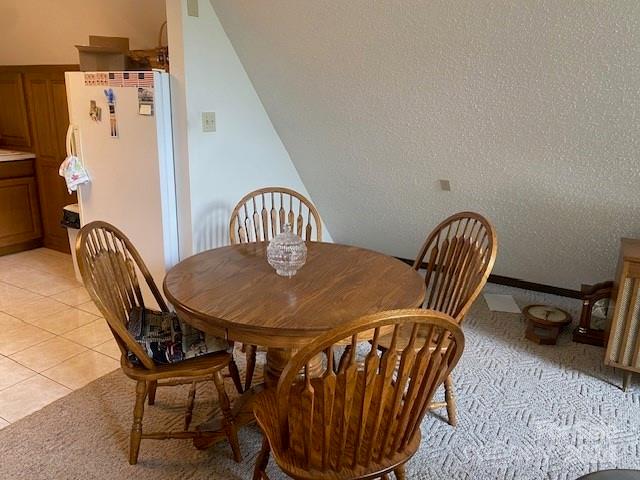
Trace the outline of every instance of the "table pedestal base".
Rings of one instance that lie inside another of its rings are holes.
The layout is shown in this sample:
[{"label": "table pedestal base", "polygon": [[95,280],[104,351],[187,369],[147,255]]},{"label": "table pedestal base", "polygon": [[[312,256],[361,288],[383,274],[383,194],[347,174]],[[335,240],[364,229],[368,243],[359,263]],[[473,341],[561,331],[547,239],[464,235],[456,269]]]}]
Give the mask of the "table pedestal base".
[{"label": "table pedestal base", "polygon": [[[253,401],[260,392],[264,390],[264,385],[260,384],[253,387],[245,392],[233,402],[232,411],[234,422],[237,428],[254,423],[255,419],[253,412]],[[193,444],[197,449],[202,450],[209,448],[222,440],[226,440],[226,436],[207,436],[212,432],[218,432],[223,431],[222,418],[218,416],[211,418],[197,427],[198,431],[203,433],[207,432],[207,434],[193,439]]]},{"label": "table pedestal base", "polygon": [[[278,381],[284,369],[295,352],[291,349],[277,348],[268,348],[264,368],[264,383],[255,385],[233,401],[232,412],[235,424],[238,428],[255,422],[253,411],[253,403],[257,395],[265,389],[277,388]],[[198,426],[197,430],[204,435],[193,439],[193,443],[196,448],[205,450],[226,437],[213,436],[213,432],[222,432],[222,419],[216,416]],[[322,356],[318,355],[309,363],[309,368],[312,375],[320,375],[322,368]]]},{"label": "table pedestal base", "polygon": [[[278,348],[269,348],[267,351],[265,368],[264,369],[264,379],[266,388],[276,388],[279,380],[286,366],[296,352],[297,350]],[[322,355],[317,355],[313,360],[309,362],[309,371],[312,376],[320,376],[322,372]]]}]

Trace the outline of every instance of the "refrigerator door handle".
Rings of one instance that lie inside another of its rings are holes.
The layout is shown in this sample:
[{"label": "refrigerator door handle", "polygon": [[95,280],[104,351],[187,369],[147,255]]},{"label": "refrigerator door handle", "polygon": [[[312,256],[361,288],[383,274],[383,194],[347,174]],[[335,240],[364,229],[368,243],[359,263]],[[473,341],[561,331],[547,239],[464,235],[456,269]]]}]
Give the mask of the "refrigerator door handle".
[{"label": "refrigerator door handle", "polygon": [[74,154],[73,141],[73,135],[74,131],[73,126],[72,124],[69,124],[66,134],[66,150],[67,156],[70,156]]}]

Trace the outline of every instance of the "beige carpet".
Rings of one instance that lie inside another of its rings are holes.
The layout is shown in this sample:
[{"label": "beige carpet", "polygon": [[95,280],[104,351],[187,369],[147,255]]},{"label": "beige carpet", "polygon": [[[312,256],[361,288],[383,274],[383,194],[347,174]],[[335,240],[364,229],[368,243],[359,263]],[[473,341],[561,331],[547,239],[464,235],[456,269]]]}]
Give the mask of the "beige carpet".
[{"label": "beige carpet", "polygon": [[[425,438],[421,449],[408,465],[408,479],[573,479],[590,471],[616,467],[640,468],[640,385],[634,383],[632,392],[624,394],[615,384],[621,379],[601,363],[602,349],[571,343],[567,332],[557,347],[540,347],[523,339],[524,325],[518,315],[490,313],[481,298],[474,307],[466,322],[467,348],[460,365],[454,374],[459,402],[459,426],[454,429],[432,414],[422,425]],[[0,479],[249,479],[259,446],[260,435],[255,427],[243,430],[240,439],[245,461],[235,465],[225,442],[206,452],[196,451],[188,441],[143,441],[138,466],[128,466],[127,454],[134,385],[119,372],[115,372],[0,431]],[[185,394],[177,389],[160,389],[156,406],[146,409],[145,428],[179,427]],[[556,303],[575,312],[576,302],[523,291],[507,290],[514,293],[519,304],[544,301]],[[210,388],[199,392],[198,412],[204,415],[214,395]],[[283,478],[271,464],[270,473],[275,480]],[[505,293],[506,289],[490,286],[490,290]]]}]

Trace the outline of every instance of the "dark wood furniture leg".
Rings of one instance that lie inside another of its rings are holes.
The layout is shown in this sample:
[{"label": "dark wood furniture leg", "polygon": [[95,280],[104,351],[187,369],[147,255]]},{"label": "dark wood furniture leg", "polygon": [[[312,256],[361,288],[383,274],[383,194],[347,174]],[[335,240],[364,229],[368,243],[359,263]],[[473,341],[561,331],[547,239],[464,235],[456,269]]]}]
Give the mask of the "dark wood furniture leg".
[{"label": "dark wood furniture leg", "polygon": [[256,364],[256,357],[257,345],[246,345],[245,343],[244,347],[245,349],[246,363],[245,384],[244,389],[247,390],[251,387],[252,382],[255,368]]},{"label": "dark wood furniture leg", "polygon": [[263,438],[262,447],[260,452],[257,458],[253,476],[253,480],[263,480],[264,478],[268,478],[265,471],[269,461],[270,453],[270,446],[268,440],[265,438]]},{"label": "dark wood furniture leg", "polygon": [[148,405],[154,405],[155,401],[155,397],[157,388],[157,381],[150,381],[148,384]]},{"label": "dark wood furniture leg", "polygon": [[191,385],[188,395],[187,405],[184,422],[184,431],[188,431],[192,419],[195,400],[196,390],[196,382],[194,381]]},{"label": "dark wood furniture leg", "polygon": [[214,373],[213,378],[215,386],[217,390],[221,409],[223,417],[223,427],[232,449],[235,462],[240,462],[242,458],[237,433],[237,426],[235,423],[233,414],[231,410],[229,399],[224,388],[224,382],[223,377],[220,371]]},{"label": "dark wood furniture leg", "polygon": [[241,380],[239,370],[232,355],[228,368],[235,387],[238,393],[242,394],[246,388],[243,389]]}]

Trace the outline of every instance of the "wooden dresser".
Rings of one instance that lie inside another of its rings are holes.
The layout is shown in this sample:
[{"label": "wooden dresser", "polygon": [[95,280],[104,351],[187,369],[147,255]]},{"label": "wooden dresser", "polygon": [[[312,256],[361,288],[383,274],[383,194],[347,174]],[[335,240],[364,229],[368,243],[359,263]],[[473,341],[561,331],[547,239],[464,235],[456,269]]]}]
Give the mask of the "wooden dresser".
[{"label": "wooden dresser", "polygon": [[629,384],[633,373],[640,373],[640,239],[622,239],[620,254],[612,298],[615,304],[609,325],[607,344],[605,356],[605,364],[620,369],[624,371],[623,384],[623,389],[626,390]]}]

